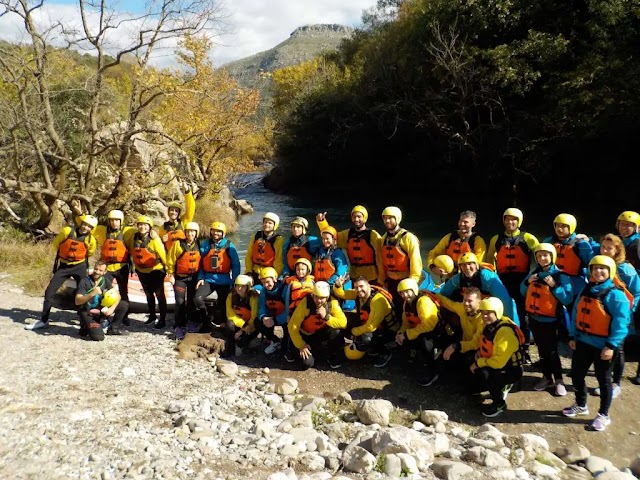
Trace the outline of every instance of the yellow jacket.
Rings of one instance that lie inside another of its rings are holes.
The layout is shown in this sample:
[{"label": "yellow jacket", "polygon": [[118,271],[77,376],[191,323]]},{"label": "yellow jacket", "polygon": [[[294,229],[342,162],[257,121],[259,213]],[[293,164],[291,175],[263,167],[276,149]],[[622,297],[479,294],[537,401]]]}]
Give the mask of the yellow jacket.
[{"label": "yellow jacket", "polygon": [[[435,258],[439,255],[446,254],[446,250],[451,240],[451,232],[443,237],[433,249],[428,252],[427,259],[427,265],[430,269],[434,262]],[[486,254],[486,243],[484,239],[478,235],[475,239],[473,251],[479,262],[483,262]]]},{"label": "yellow jacket", "polygon": [[[506,327],[502,327],[497,330],[493,343],[493,352],[492,356],[487,358],[479,357],[476,361],[477,367],[487,367],[495,369],[502,369],[512,358],[518,351],[520,347],[518,339],[512,328]],[[503,317],[500,321],[512,321],[507,317]]]},{"label": "yellow jacket", "polygon": [[[376,260],[380,267],[381,274],[378,278],[378,282],[383,286],[387,277],[395,280],[401,280],[405,278],[412,278],[420,285],[423,266],[420,251],[420,246],[418,238],[412,233],[400,228],[395,235],[389,236],[388,232],[381,236],[376,249]],[[409,275],[403,274],[399,272],[387,272],[384,266],[382,255],[382,249],[386,238],[393,240],[404,232],[407,233],[399,240],[398,245],[409,257]]]},{"label": "yellow jacket", "polygon": [[[487,262],[495,266],[496,256],[497,254],[496,245],[499,235],[494,235],[490,240],[489,245],[486,256],[486,262]],[[524,232],[523,237],[527,245],[532,252],[539,244],[539,240],[533,235],[527,232]],[[521,232],[519,228],[516,231],[510,234],[504,233],[505,236],[510,237],[517,237]],[[533,253],[531,256],[531,261],[534,262]]]},{"label": "yellow jacket", "polygon": [[478,349],[481,335],[484,328],[484,323],[481,315],[479,311],[472,315],[468,315],[465,310],[463,303],[459,302],[455,302],[437,293],[437,297],[440,302],[440,306],[458,315],[461,321],[462,335],[462,339],[460,343],[462,353]]},{"label": "yellow jacket", "polygon": [[[308,302],[313,302],[313,296],[309,295],[299,303],[291,317],[287,326],[291,340],[297,349],[301,349],[306,343],[301,335],[301,326],[304,320],[310,315],[311,311],[308,306]],[[344,329],[347,325],[347,320],[345,315],[336,299],[330,298],[328,305],[328,309],[329,315],[327,321],[328,326],[335,329]]]},{"label": "yellow jacket", "polygon": [[[149,273],[154,270],[164,270],[167,262],[166,253],[163,243],[159,237],[157,238],[151,238],[147,247],[150,251],[155,252],[160,260],[160,262],[151,268],[143,268],[136,266],[134,267],[136,271],[144,273]],[[130,238],[127,244],[129,251],[130,255],[134,254],[135,233]]]},{"label": "yellow jacket", "polygon": [[[182,254],[184,250],[180,241],[175,241],[166,256],[166,274],[175,274],[175,269],[176,263]],[[195,250],[199,252],[199,247]],[[193,275],[197,276],[197,272]],[[196,247],[198,247],[197,243],[194,241],[196,243]]]},{"label": "yellow jacket", "polygon": [[[184,211],[181,210],[180,214],[180,218],[179,222],[183,231],[185,228],[187,223],[192,222],[194,218],[196,206],[195,199],[192,192],[189,191],[184,195],[185,201]],[[159,235],[161,239],[166,233],[169,233],[162,224],[159,229]]]},{"label": "yellow jacket", "polygon": [[[226,313],[227,321],[231,321],[237,328],[243,328],[245,325],[245,321],[234,311],[232,299],[233,295],[231,291],[227,296],[226,303]],[[259,302],[259,296],[251,292],[247,293],[250,295],[250,299],[251,317],[248,323],[252,334],[255,330],[255,320],[258,316]]]},{"label": "yellow jacket", "polygon": [[[350,263],[350,275],[352,279],[362,276],[366,278],[369,281],[374,281],[385,275],[381,266],[381,265],[377,260],[377,245],[379,244],[381,236],[376,230],[371,229],[371,244],[376,252],[376,265],[356,266],[351,264],[351,259],[349,259]],[[348,253],[347,249],[349,229],[345,229],[338,232],[337,245],[344,250],[347,255]],[[321,231],[330,225],[326,220],[320,221],[316,220],[320,232]]]},{"label": "yellow jacket", "polygon": [[[74,229],[75,227],[66,226],[55,237],[52,244],[53,250],[57,253],[61,244],[67,239]],[[87,247],[87,260],[95,253],[97,247],[97,243],[94,235],[90,232],[85,238],[84,242]],[[60,257],[59,261],[67,265],[76,265],[88,261],[85,259],[74,261],[67,261],[61,258]]]},{"label": "yellow jacket", "polygon": [[[275,240],[273,246],[275,250],[275,258],[273,267],[279,275],[282,273],[284,266],[283,253],[284,241],[282,236],[278,235]],[[255,234],[253,234],[248,245],[245,260],[245,272],[254,272],[259,275],[262,269],[266,268],[259,265],[255,265],[252,260],[253,245],[255,240]]]},{"label": "yellow jacket", "polygon": [[[360,336],[366,333],[371,333],[375,331],[386,318],[393,314],[393,310],[387,298],[382,294],[377,294],[372,289],[373,297],[370,303],[370,307],[369,316],[367,322],[351,329],[351,334],[355,336]],[[363,300],[358,297],[355,289],[345,290],[341,287],[334,287],[333,292],[339,298],[346,300],[358,300],[360,306],[364,305],[368,299]]]},{"label": "yellow jacket", "polygon": [[[107,231],[108,229],[106,225],[99,225],[93,230],[93,234],[96,238],[97,242],[100,247],[104,244],[107,238]],[[125,245],[128,245],[130,238],[137,232],[137,228],[134,226],[125,226],[121,228],[123,234],[123,238]],[[119,270],[126,264],[119,263],[114,263],[107,266],[107,271],[114,272]]]},{"label": "yellow jacket", "polygon": [[398,333],[405,333],[408,340],[414,340],[421,334],[430,332],[434,330],[439,320],[438,313],[438,308],[431,298],[426,295],[422,295],[418,298],[416,308],[420,323],[414,327],[410,327],[406,317],[406,314],[403,310],[402,319],[402,324]]}]

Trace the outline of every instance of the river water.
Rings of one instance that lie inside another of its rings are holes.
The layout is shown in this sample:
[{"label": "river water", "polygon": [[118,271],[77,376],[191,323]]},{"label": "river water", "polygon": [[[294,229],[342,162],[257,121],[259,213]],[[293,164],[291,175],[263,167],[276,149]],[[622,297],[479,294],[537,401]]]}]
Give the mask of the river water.
[{"label": "river water", "polygon": [[[311,234],[319,235],[315,220],[316,213],[326,210],[329,222],[339,230],[350,226],[350,210],[356,204],[363,204],[369,211],[368,226],[383,234],[384,229],[381,219],[381,212],[386,206],[393,205],[400,207],[403,212],[402,226],[416,234],[420,240],[422,255],[425,261],[428,252],[444,235],[456,229],[459,213],[464,210],[474,210],[478,215],[476,229],[488,244],[491,237],[503,230],[501,218],[503,211],[514,204],[506,204],[490,197],[466,198],[463,194],[454,192],[449,196],[436,197],[430,195],[427,188],[422,192],[408,192],[401,196],[392,197],[379,192],[385,190],[379,186],[370,196],[356,198],[347,191],[338,195],[334,193],[323,198],[321,195],[304,192],[294,195],[274,193],[266,189],[260,180],[264,174],[254,173],[239,176],[232,190],[237,198],[247,200],[254,208],[254,213],[240,217],[238,230],[229,235],[243,259],[251,235],[261,228],[263,214],[270,211],[279,215],[281,220],[279,230],[287,239],[290,234],[289,222],[296,216],[303,216],[309,221]],[[550,196],[555,197],[551,206],[545,206],[536,198],[521,199],[516,205],[524,211],[524,229],[537,236],[541,240],[553,233],[552,223],[555,216],[563,212],[571,213],[579,219],[577,231],[597,238],[606,233],[615,231],[615,220],[620,212],[626,210],[638,210],[640,206],[608,204],[590,205],[585,193],[585,201],[574,198],[558,200],[562,196],[555,192],[546,192]],[[544,198],[545,193],[541,193],[540,198]]]}]

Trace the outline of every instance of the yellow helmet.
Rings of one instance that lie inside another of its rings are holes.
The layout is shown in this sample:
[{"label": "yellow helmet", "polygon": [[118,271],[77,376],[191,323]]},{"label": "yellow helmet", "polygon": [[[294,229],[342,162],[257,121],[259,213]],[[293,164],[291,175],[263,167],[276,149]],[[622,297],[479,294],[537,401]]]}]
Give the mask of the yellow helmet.
[{"label": "yellow helmet", "polygon": [[167,208],[167,209],[171,208],[175,208],[179,210],[180,211],[182,211],[182,204],[178,201],[172,201],[168,203]]},{"label": "yellow helmet", "polygon": [[196,222],[188,222],[185,227],[184,229],[185,231],[189,230],[193,230],[196,231],[196,235],[200,234],[199,233],[199,224]]},{"label": "yellow helmet", "polygon": [[619,215],[617,219],[616,226],[617,228],[619,220],[620,221],[626,221],[631,223],[635,223],[636,227],[640,227],[640,214],[634,211],[624,211]]},{"label": "yellow helmet", "polygon": [[434,260],[434,265],[444,270],[446,274],[453,272],[455,266],[452,258],[448,255],[438,255]]},{"label": "yellow helmet", "polygon": [[334,227],[330,226],[326,226],[321,232],[321,235],[325,233],[328,233],[332,235],[335,241],[336,239],[337,241],[338,233],[337,235],[337,231]]},{"label": "yellow helmet", "polygon": [[365,356],[365,352],[358,350],[355,344],[356,343],[352,343],[348,345],[345,345],[344,350],[344,354],[347,359],[352,360],[358,360],[364,357]]},{"label": "yellow helmet", "polygon": [[390,216],[395,217],[396,221],[398,225],[401,223],[402,217],[402,212],[398,207],[392,206],[388,206],[383,210],[382,215],[383,216]]},{"label": "yellow helmet", "polygon": [[363,216],[363,221],[366,223],[368,219],[368,212],[366,208],[361,205],[357,205],[352,209],[351,214],[352,215],[355,213],[361,213]]},{"label": "yellow helmet", "polygon": [[311,263],[308,259],[304,258],[300,258],[296,260],[294,266],[300,263],[302,263],[307,266],[308,270],[308,271],[310,274],[313,268]]},{"label": "yellow helmet", "polygon": [[503,315],[504,309],[502,301],[496,297],[489,297],[482,300],[481,301],[478,308],[479,311],[493,311],[498,319],[501,319]]},{"label": "yellow helmet", "polygon": [[263,220],[265,219],[270,220],[275,223],[274,224],[274,230],[277,230],[278,227],[280,222],[280,219],[278,215],[272,212],[268,212],[263,216]]},{"label": "yellow helmet", "polygon": [[523,213],[520,209],[511,207],[513,208],[508,208],[504,211],[503,216],[503,220],[506,215],[511,216],[518,218],[518,228],[522,225],[523,219]]},{"label": "yellow helmet", "polygon": [[309,226],[308,222],[305,218],[298,216],[293,219],[290,224],[292,226],[295,224],[299,225],[303,227],[303,233],[307,232]]},{"label": "yellow helmet", "polygon": [[150,228],[153,228],[154,224],[153,220],[150,216],[142,215],[140,215],[136,223],[138,224],[143,223],[149,224]]},{"label": "yellow helmet", "polygon": [[224,223],[220,222],[213,222],[210,227],[210,230],[215,230],[222,231],[224,237],[226,235],[227,229],[226,225]]},{"label": "yellow helmet", "polygon": [[552,263],[556,263],[557,253],[556,249],[554,245],[549,243],[540,243],[539,245],[535,247],[534,252],[534,254],[540,251],[548,252],[551,253],[552,257]]},{"label": "yellow helmet", "polygon": [[319,281],[314,284],[313,291],[313,295],[317,296],[318,297],[327,298],[329,297],[331,292],[331,288],[329,284],[328,283],[323,281]]},{"label": "yellow helmet", "polygon": [[117,219],[123,221],[124,221],[124,213],[120,210],[114,210],[116,209],[109,211],[108,215],[108,219]]},{"label": "yellow helmet", "polygon": [[104,292],[102,297],[101,304],[102,307],[106,307],[108,308],[116,304],[120,300],[120,296],[118,288],[114,287]]},{"label": "yellow helmet", "polygon": [[98,224],[98,219],[94,216],[89,214],[85,214],[80,217],[80,221],[89,225],[93,228],[95,228]]},{"label": "yellow helmet", "polygon": [[236,277],[234,284],[239,285],[251,287],[253,284],[252,276],[241,274]]},{"label": "yellow helmet", "polygon": [[410,278],[405,278],[399,282],[397,289],[398,292],[409,290],[412,290],[417,296],[419,289],[419,287],[417,283],[414,279]]},{"label": "yellow helmet", "polygon": [[593,265],[602,265],[608,267],[610,274],[610,278],[615,278],[617,271],[617,267],[616,263],[614,259],[608,256],[604,255],[595,255],[589,263],[589,271]]},{"label": "yellow helmet", "polygon": [[261,280],[266,278],[271,277],[275,280],[277,280],[278,276],[277,272],[274,268],[270,267],[265,267],[260,270],[259,279]]},{"label": "yellow helmet", "polygon": [[477,257],[473,252],[467,252],[459,256],[458,261],[458,266],[459,266],[466,263],[474,263],[479,264]]},{"label": "yellow helmet", "polygon": [[574,233],[577,225],[577,221],[574,215],[565,213],[561,213],[555,217],[553,223],[555,227],[555,223],[565,224],[569,226],[569,230],[570,234]]}]

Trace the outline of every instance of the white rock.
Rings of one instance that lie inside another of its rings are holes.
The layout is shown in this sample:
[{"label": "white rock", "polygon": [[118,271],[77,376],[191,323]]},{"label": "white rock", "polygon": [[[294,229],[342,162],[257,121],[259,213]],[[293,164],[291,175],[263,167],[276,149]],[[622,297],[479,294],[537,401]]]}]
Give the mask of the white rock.
[{"label": "white rock", "polygon": [[426,424],[426,425],[430,425],[434,426],[440,422],[445,423],[448,421],[448,417],[447,413],[442,411],[436,410],[426,410],[421,412],[420,420]]},{"label": "white rock", "polygon": [[133,368],[129,367],[124,367],[121,371],[124,377],[132,377],[136,376],[136,372]]}]

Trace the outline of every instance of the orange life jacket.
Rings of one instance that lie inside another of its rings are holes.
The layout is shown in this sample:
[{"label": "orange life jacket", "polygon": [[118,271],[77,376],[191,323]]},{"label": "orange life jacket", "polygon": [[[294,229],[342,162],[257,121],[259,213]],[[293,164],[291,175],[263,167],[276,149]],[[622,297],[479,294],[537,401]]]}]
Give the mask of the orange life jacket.
[{"label": "orange life jacket", "polygon": [[258,231],[255,235],[252,247],[251,256],[252,262],[254,265],[258,265],[262,267],[274,267],[276,253],[275,246],[275,241],[281,235],[277,234],[271,234],[269,238],[265,238],[262,231]]},{"label": "orange life jacket", "polygon": [[371,285],[371,291],[368,299],[361,305],[357,301],[357,312],[362,324],[366,324],[368,322],[371,309],[371,302],[376,295],[381,295],[386,298],[391,306],[391,310],[383,320],[379,328],[388,328],[396,323],[393,306],[393,301],[391,293],[387,290],[381,287],[375,285]]},{"label": "orange life jacket", "polygon": [[182,251],[176,262],[175,269],[175,273],[179,275],[190,275],[198,272],[199,271],[201,256],[198,243],[196,240],[189,246],[186,241],[180,239],[180,244]]},{"label": "orange life jacket", "polygon": [[64,261],[71,262],[86,260],[88,256],[88,248],[85,241],[90,234],[82,235],[78,235],[77,229],[72,228],[69,234],[65,240],[58,245],[58,257]]},{"label": "orange life jacket", "polygon": [[405,316],[410,328],[415,328],[422,322],[418,315],[417,306],[418,300],[423,296],[428,296],[434,303],[439,310],[440,303],[436,296],[431,292],[423,290],[410,302],[405,302],[403,309]]},{"label": "orange life jacket", "polygon": [[231,271],[231,259],[227,251],[229,243],[227,241],[224,246],[220,248],[216,248],[212,242],[209,243],[210,249],[203,258],[202,262],[203,270],[208,273],[217,273],[226,274]]},{"label": "orange life jacket", "polygon": [[[304,300],[306,303],[306,308],[309,309],[309,313],[306,318],[302,321],[301,326],[301,330],[305,333],[312,334],[322,329],[326,328],[327,324],[327,319],[322,318],[321,316],[317,314],[317,307],[311,296],[306,296]],[[331,304],[329,300],[326,307],[328,312],[331,308]]]},{"label": "orange life jacket", "polygon": [[611,315],[606,310],[602,300],[614,287],[607,288],[602,290],[597,294],[593,294],[589,285],[584,290],[578,302],[576,309],[576,329],[580,331],[594,336],[603,337],[608,337],[610,332]]},{"label": "orange life jacket", "polygon": [[453,259],[455,265],[457,266],[460,255],[467,253],[472,252],[475,245],[475,240],[478,234],[474,232],[468,239],[461,239],[457,230],[450,233],[449,242],[445,250],[445,254],[449,256]]},{"label": "orange life jacket", "polygon": [[251,314],[250,295],[248,292],[245,298],[239,296],[236,292],[232,292],[232,307],[236,315],[243,319],[245,324],[251,320]]},{"label": "orange life jacket", "polygon": [[574,236],[568,243],[563,244],[558,241],[554,242],[553,244],[556,249],[557,255],[556,261],[555,263],[558,268],[568,275],[577,276],[581,274],[581,268],[582,262],[574,247],[577,241],[578,240]]},{"label": "orange life jacket", "polygon": [[283,284],[279,282],[273,290],[264,290],[265,298],[266,308],[268,312],[268,316],[276,317],[282,314],[286,309],[284,298],[284,291]]},{"label": "orange life jacket", "polygon": [[515,334],[519,344],[519,349],[511,356],[511,364],[514,366],[518,366],[522,365],[522,347],[526,341],[523,333],[519,327],[513,322],[504,320],[499,320],[493,324],[487,325],[483,330],[480,342],[479,352],[481,357],[486,358],[492,357],[494,348],[493,343],[496,335],[499,329],[504,327],[511,328]]},{"label": "orange life jacket", "polygon": [[150,235],[146,235],[143,239],[140,238],[140,234],[136,233],[134,237],[134,245],[132,257],[132,260],[135,266],[142,268],[154,268],[160,261],[158,253],[148,248],[151,240]]},{"label": "orange life jacket", "polygon": [[524,232],[521,231],[516,237],[508,237],[503,233],[499,235],[496,244],[496,270],[498,274],[515,273],[528,273],[530,264],[530,250],[524,238]]},{"label": "orange life jacket", "polygon": [[308,275],[302,282],[297,276],[288,276],[285,281],[289,286],[289,314],[292,315],[297,305],[313,290],[314,276]]},{"label": "orange life jacket", "polygon": [[315,260],[313,266],[313,274],[315,281],[328,281],[336,272],[336,268],[331,258],[331,253],[334,251],[331,248],[328,252],[320,254]]},{"label": "orange life jacket", "polygon": [[348,230],[348,237],[346,249],[349,261],[352,266],[368,266],[376,264],[376,259],[375,250],[371,241],[371,230],[367,229],[362,231],[359,231],[352,227]]},{"label": "orange life jacket", "polygon": [[396,235],[395,240],[390,240],[388,233],[385,234],[382,249],[382,259],[383,265],[386,271],[400,273],[409,272],[410,264],[410,259],[406,252],[399,247],[399,242],[409,231],[403,230]]},{"label": "orange life jacket", "polygon": [[163,228],[168,236],[168,240],[164,244],[166,251],[169,252],[172,246],[176,241],[185,240],[186,238],[185,234],[179,221],[174,223],[168,221],[163,224]]},{"label": "orange life jacket", "polygon": [[528,284],[525,300],[525,310],[529,313],[537,315],[555,318],[558,317],[559,311],[559,302],[553,294],[550,287],[543,281],[536,281]]},{"label": "orange life jacket", "polygon": [[107,232],[106,239],[101,248],[101,260],[109,264],[127,263],[129,258],[129,253],[124,240],[123,231],[119,229],[116,231]]},{"label": "orange life jacket", "polygon": [[294,273],[295,264],[300,258],[304,258],[312,262],[313,256],[310,250],[310,248],[308,240],[305,235],[303,241],[299,245],[294,243],[295,237],[291,237],[286,254],[287,265],[290,271]]}]

